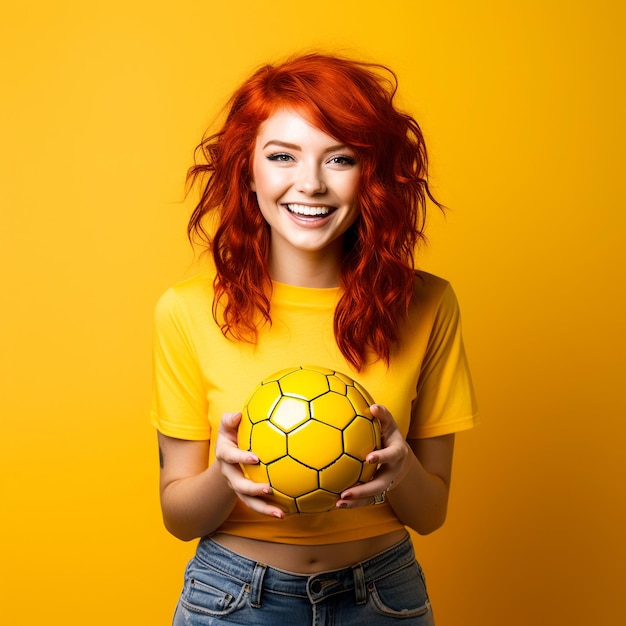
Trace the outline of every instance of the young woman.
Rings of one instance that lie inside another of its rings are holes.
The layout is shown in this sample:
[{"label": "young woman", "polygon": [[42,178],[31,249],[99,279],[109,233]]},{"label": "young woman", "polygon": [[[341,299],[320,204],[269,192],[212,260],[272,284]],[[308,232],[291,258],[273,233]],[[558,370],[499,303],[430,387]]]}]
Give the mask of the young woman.
[{"label": "young woman", "polygon": [[[260,69],[235,92],[223,127],[200,144],[202,160],[190,170],[190,181],[199,185],[202,195],[189,223],[190,237],[199,236],[213,255],[211,269],[168,290],[157,305],[155,329],[155,389],[152,420],[158,431],[161,466],[161,501],[165,527],[180,540],[200,539],[196,555],[188,565],[174,625],[237,624],[413,624],[422,626],[434,624],[422,572],[416,561],[407,528],[426,535],[440,527],[446,518],[455,432],[474,426],[476,411],[454,293],[446,281],[414,268],[413,252],[421,240],[428,192],[426,148],[417,122],[394,107],[395,75],[385,67],[312,53]],[[345,490],[327,514],[287,515],[267,498],[271,487],[246,480],[239,465],[258,462],[256,456],[237,448],[237,430],[244,401],[259,381],[288,366],[317,365],[351,375],[377,400],[371,409],[382,427],[382,447],[366,458],[378,467],[371,481]]]}]

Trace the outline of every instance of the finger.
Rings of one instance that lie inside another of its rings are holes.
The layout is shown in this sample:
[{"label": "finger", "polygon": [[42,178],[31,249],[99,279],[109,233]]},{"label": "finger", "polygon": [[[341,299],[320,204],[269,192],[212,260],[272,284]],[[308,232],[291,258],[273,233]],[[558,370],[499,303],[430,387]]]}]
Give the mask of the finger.
[{"label": "finger", "polygon": [[373,504],[379,504],[386,501],[387,492],[394,486],[394,481],[385,476],[377,478],[364,485],[360,485],[345,491],[337,502],[337,506],[341,508],[355,508],[361,506],[367,506]]},{"label": "finger", "polygon": [[261,498],[255,497],[240,496],[241,501],[248,507],[254,511],[261,514],[279,519],[283,519],[285,516],[285,511]]},{"label": "finger", "polygon": [[225,412],[227,413],[223,413],[220,424],[220,431],[225,434],[234,432],[236,436],[236,433],[242,417],[242,412],[231,413]]},{"label": "finger", "polygon": [[222,472],[231,489],[240,497],[244,496],[261,497],[269,495],[271,491],[270,485],[266,483],[258,483],[251,480],[244,475],[239,465],[234,465],[222,464]]},{"label": "finger", "polygon": [[281,519],[286,515],[280,508],[270,502],[266,501],[264,498],[271,495],[271,488],[269,484],[255,482],[245,477],[239,466],[231,466],[227,465],[222,467],[222,471],[231,489],[235,492],[238,497],[246,506],[259,513]]},{"label": "finger", "polygon": [[384,492],[378,492],[380,493],[365,496],[357,498],[341,498],[337,501],[336,506],[343,509],[352,509],[361,507],[370,506],[376,503],[376,497]]},{"label": "finger", "polygon": [[384,405],[374,404],[370,407],[371,414],[377,419],[381,428],[381,432],[383,441],[383,445],[386,445],[386,440],[395,432],[399,432],[395,421],[392,415]]},{"label": "finger", "polygon": [[365,501],[370,500],[376,495],[388,491],[393,484],[393,478],[391,473],[381,473],[375,478],[365,484],[352,487],[343,492],[340,497],[340,501],[357,501],[361,500]]},{"label": "finger", "polygon": [[374,404],[370,406],[370,411],[374,417],[378,419],[381,424],[381,427],[387,426],[390,423],[396,424],[390,412],[385,405],[378,404]]},{"label": "finger", "polygon": [[373,451],[366,456],[366,461],[371,464],[377,464],[381,465],[386,464],[394,464],[402,462],[408,452],[406,441],[400,437],[393,437],[391,442],[385,442],[389,445],[381,449]]},{"label": "finger", "polygon": [[255,464],[259,462],[258,457],[253,453],[249,451],[240,450],[238,446],[237,435],[237,431],[242,415],[240,411],[236,413],[224,413],[220,422],[219,433],[216,445],[216,457],[225,463],[236,464]]},{"label": "finger", "polygon": [[249,451],[239,449],[233,442],[223,441],[216,446],[216,457],[224,463],[232,465],[237,465],[241,464],[246,465],[256,465],[259,461],[258,456]]}]

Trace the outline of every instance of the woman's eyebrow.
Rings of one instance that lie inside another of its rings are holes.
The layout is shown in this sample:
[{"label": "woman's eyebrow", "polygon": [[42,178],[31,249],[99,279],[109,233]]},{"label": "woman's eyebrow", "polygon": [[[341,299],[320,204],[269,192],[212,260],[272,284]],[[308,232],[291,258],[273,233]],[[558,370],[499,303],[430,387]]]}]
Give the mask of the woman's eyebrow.
[{"label": "woman's eyebrow", "polygon": [[[268,146],[272,145],[298,151],[302,151],[302,146],[288,142],[280,140],[272,139],[267,142],[263,147],[265,150]],[[344,144],[337,144],[329,147],[325,149],[325,152],[333,152],[339,150],[343,150],[348,149],[348,146]]]},{"label": "woman's eyebrow", "polygon": [[282,147],[283,147],[294,150],[301,150],[301,147],[298,145],[278,140],[269,140],[263,147],[264,149],[271,145],[276,145]]}]

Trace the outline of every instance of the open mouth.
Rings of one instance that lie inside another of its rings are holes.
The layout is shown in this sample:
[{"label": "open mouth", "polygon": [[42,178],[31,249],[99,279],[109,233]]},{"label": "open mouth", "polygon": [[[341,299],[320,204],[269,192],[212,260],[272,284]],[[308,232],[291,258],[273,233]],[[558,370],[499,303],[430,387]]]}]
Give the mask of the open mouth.
[{"label": "open mouth", "polygon": [[325,217],[331,213],[334,209],[334,208],[327,206],[314,206],[298,204],[288,204],[285,205],[289,212],[295,215],[305,217],[311,217],[315,218],[320,217]]}]

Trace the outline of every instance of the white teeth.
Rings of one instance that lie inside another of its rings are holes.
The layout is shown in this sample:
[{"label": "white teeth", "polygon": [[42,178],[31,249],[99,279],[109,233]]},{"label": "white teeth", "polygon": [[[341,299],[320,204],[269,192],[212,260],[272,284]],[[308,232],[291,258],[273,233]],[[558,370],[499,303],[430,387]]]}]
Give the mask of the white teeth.
[{"label": "white teeth", "polygon": [[299,215],[312,216],[317,216],[326,215],[330,213],[330,207],[312,206],[296,204],[288,204],[287,207],[291,212]]}]

